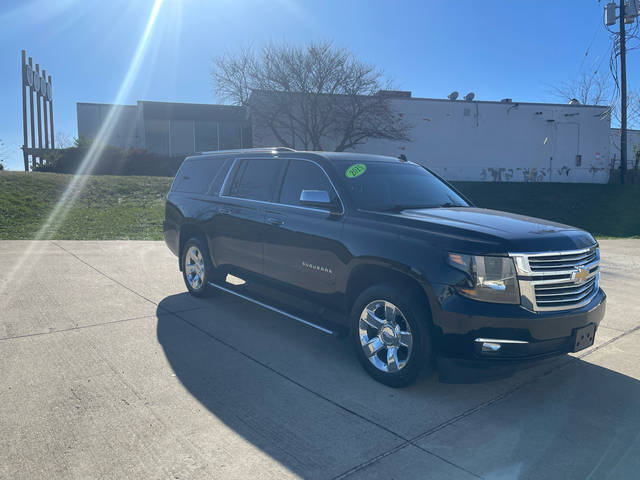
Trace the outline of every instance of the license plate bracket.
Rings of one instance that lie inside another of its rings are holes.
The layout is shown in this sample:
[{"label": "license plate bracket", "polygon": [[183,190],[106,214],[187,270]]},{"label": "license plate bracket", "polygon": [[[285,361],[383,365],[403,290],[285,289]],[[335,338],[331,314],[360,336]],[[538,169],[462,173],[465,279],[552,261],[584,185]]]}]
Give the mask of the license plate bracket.
[{"label": "license plate bracket", "polygon": [[594,342],[595,332],[595,324],[591,324],[584,327],[576,329],[573,337],[574,341],[573,348],[573,352],[576,352],[592,346]]}]

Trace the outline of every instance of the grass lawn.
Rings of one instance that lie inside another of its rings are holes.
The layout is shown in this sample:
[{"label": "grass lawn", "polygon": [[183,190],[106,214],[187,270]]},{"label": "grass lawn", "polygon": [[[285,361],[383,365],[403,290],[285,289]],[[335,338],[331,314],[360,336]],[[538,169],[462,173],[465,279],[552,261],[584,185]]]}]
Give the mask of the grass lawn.
[{"label": "grass lawn", "polygon": [[[46,239],[162,239],[162,223],[164,216],[164,199],[173,179],[165,177],[110,176],[87,176],[86,183],[66,216],[51,223],[47,229],[41,232],[39,238]],[[0,239],[34,239],[71,180],[72,175],[45,173],[0,172]]]},{"label": "grass lawn", "polygon": [[[119,176],[88,176],[82,190],[78,189],[76,203],[68,209],[68,214],[55,220],[46,229],[42,227],[71,180],[71,175],[44,173],[0,172],[0,239],[32,239],[37,237],[44,239],[162,239],[162,222],[164,214],[164,199],[172,179],[167,177]],[[457,182],[456,186],[478,206],[503,210],[549,219],[581,227],[599,236],[616,237],[640,236],[640,185],[546,184]]]}]

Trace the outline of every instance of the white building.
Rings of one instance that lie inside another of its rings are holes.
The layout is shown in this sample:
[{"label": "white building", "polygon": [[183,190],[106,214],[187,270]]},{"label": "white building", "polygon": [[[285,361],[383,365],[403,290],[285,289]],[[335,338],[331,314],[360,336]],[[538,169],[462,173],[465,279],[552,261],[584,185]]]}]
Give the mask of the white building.
[{"label": "white building", "polygon": [[[410,142],[370,140],[356,147],[355,151],[397,156],[403,153],[408,159],[429,167],[448,180],[538,182],[577,182],[608,183],[612,164],[619,155],[619,132],[611,129],[608,108],[601,106],[515,102],[507,100],[497,102],[418,98],[412,98],[410,92],[384,92],[393,109],[411,126]],[[113,108],[118,112],[118,119],[106,142],[125,148],[137,147],[160,154],[172,156],[186,155],[197,151],[280,145],[268,127],[256,121],[244,107],[138,101],[137,105],[108,105],[81,103],[77,105],[79,135],[94,139],[106,117]],[[630,168],[635,157],[633,146],[640,143],[640,131],[630,131],[629,154]],[[331,142],[323,142],[323,148],[332,149]]]},{"label": "white building", "polygon": [[[354,151],[398,156],[403,153],[409,160],[426,165],[448,180],[479,181],[526,181],[607,183],[610,175],[610,116],[606,107],[598,106],[500,101],[473,101],[423,98],[412,98],[409,92],[397,92],[398,96],[390,97],[391,107],[411,126],[411,142],[398,142],[386,140],[370,140],[356,147]],[[254,121],[252,125],[254,146],[270,146],[278,143],[270,130]]]}]

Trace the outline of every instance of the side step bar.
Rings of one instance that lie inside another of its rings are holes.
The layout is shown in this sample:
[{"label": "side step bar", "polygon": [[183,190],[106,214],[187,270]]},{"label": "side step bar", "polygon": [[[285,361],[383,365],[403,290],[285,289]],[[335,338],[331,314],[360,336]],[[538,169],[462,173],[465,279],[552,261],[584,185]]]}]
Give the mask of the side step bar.
[{"label": "side step bar", "polygon": [[258,305],[262,307],[275,312],[292,319],[330,335],[335,335],[335,332],[314,323],[292,314],[242,294],[217,284],[212,282],[208,282],[208,285],[239,297]]}]

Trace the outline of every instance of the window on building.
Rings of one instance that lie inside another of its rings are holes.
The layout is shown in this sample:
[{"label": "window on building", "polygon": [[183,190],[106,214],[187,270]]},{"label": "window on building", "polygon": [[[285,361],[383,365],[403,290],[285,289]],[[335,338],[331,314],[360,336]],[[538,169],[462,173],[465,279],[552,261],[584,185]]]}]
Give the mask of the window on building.
[{"label": "window on building", "polygon": [[219,124],[220,144],[220,150],[229,149],[236,149],[242,147],[241,140],[241,125],[237,123],[233,122],[222,122]]},{"label": "window on building", "polygon": [[146,149],[151,152],[169,156],[169,145],[170,133],[169,120],[149,119],[145,123],[145,139]]},{"label": "window on building", "polygon": [[193,121],[187,120],[171,120],[171,130],[170,155],[174,156],[190,154],[194,152],[194,138]]},{"label": "window on building", "polygon": [[211,121],[195,121],[195,151],[199,152],[208,151],[214,151],[219,150],[218,135],[218,126],[217,122]]},{"label": "window on building", "polygon": [[251,148],[252,146],[252,131],[251,126],[245,125],[241,127],[241,148]]},{"label": "window on building", "polygon": [[280,195],[280,203],[292,205],[299,205],[299,201],[300,195],[303,190],[320,190],[327,191],[332,201],[337,202],[337,196],[325,173],[318,166],[311,162],[299,160],[292,160],[289,164],[285,176]]},{"label": "window on building", "polygon": [[235,173],[234,178],[229,189],[228,195],[234,197],[265,201],[271,201],[273,197],[279,177],[282,161],[278,159],[247,159],[241,161]]}]

